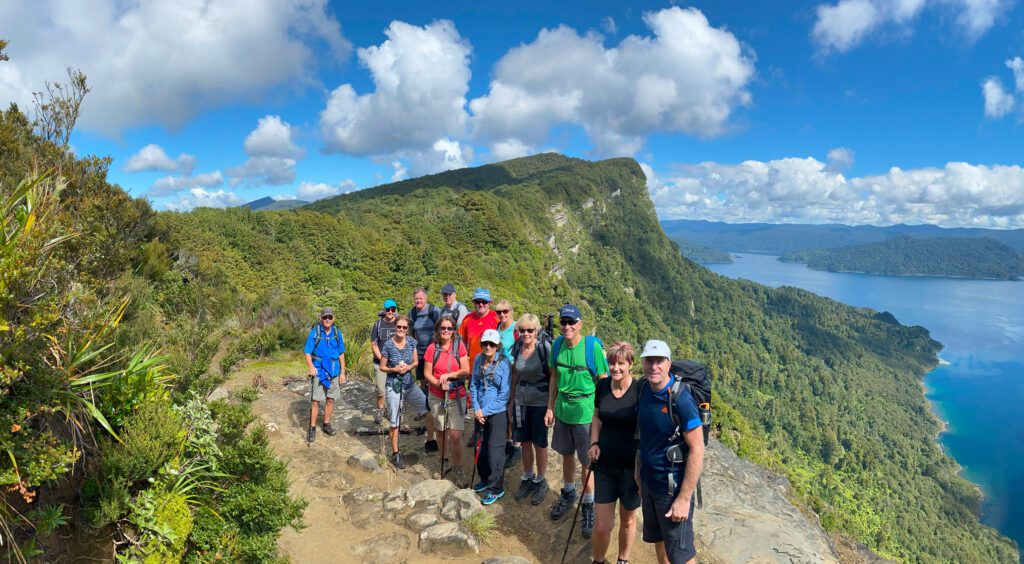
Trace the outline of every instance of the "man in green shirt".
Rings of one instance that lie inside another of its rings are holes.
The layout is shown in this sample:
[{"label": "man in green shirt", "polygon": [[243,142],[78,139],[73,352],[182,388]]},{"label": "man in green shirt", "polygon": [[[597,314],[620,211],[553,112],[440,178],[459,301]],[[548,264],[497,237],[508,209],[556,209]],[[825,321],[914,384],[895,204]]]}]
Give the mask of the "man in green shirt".
[{"label": "man in green shirt", "polygon": [[[554,426],[552,444],[553,449],[563,456],[563,488],[559,499],[549,514],[552,520],[560,520],[577,499],[575,480],[575,459],[579,457],[581,478],[586,476],[585,470],[589,465],[590,429],[595,403],[596,380],[607,377],[608,367],[603,347],[597,338],[583,336],[581,315],[576,305],[566,304],[559,311],[560,325],[562,337],[556,341],[549,362],[553,370],[545,422],[549,426]],[[589,539],[594,529],[594,505],[593,482],[592,477],[583,484],[582,517],[581,533]]]}]

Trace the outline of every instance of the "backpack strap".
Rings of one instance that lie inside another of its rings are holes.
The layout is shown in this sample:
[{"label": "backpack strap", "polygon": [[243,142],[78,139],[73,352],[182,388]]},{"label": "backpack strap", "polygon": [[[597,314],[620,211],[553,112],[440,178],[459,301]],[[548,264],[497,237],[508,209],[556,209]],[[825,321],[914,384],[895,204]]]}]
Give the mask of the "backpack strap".
[{"label": "backpack strap", "polygon": [[564,340],[564,336],[558,336],[554,341],[552,347],[551,354],[551,358],[555,359],[556,362]]},{"label": "backpack strap", "polygon": [[596,379],[598,375],[595,356],[596,346],[600,341],[597,337],[591,336],[585,336],[585,353],[586,365],[591,374],[592,378]]}]

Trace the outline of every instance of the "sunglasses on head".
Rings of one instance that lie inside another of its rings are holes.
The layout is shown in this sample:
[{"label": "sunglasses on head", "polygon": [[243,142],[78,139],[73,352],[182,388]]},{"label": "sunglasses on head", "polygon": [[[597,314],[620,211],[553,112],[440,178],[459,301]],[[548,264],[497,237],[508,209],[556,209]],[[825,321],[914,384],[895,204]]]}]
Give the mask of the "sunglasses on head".
[{"label": "sunglasses on head", "polygon": [[489,342],[485,342],[480,345],[484,348],[489,348],[494,347],[495,349],[498,345],[494,343]]},{"label": "sunglasses on head", "polygon": [[321,318],[323,320],[332,320],[335,318],[331,315],[326,315]]},{"label": "sunglasses on head", "polygon": [[559,320],[559,324],[562,326],[566,326],[575,325],[578,321],[579,320],[575,320],[566,318],[563,318]]},{"label": "sunglasses on head", "polygon": [[388,307],[390,308],[386,308],[387,313],[388,312],[392,312],[392,313],[397,311],[397,308],[393,307]]}]

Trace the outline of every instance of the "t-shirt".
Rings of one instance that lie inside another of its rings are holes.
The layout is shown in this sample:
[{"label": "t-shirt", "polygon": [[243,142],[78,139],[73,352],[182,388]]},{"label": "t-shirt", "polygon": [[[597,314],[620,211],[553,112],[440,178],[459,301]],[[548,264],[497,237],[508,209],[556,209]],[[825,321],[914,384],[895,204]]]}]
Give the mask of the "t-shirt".
[{"label": "t-shirt", "polygon": [[512,359],[511,349],[519,335],[515,328],[515,322],[511,322],[506,329],[502,330],[499,325],[497,329],[500,335],[502,347],[506,358]]},{"label": "t-shirt", "polygon": [[427,347],[433,342],[434,334],[434,327],[436,322],[440,317],[440,310],[435,307],[431,304],[427,304],[424,312],[414,307],[409,311],[410,331],[410,335],[415,337],[418,356],[422,359]]},{"label": "t-shirt", "polygon": [[[437,363],[433,365],[433,374],[435,378],[451,373],[457,372],[460,368],[459,358],[467,356],[467,349],[460,339],[458,350],[458,357],[452,356],[450,343],[446,348],[442,348],[440,353],[437,358]],[[449,398],[453,399],[466,396],[466,388],[464,384],[449,388]],[[424,362],[433,362],[437,344],[431,342],[426,351],[424,357]],[[443,390],[439,387],[432,384],[428,385],[431,394],[436,397],[443,397]]]},{"label": "t-shirt", "polygon": [[[371,342],[376,342],[378,349],[382,352],[386,341],[390,340],[396,333],[395,329],[397,320],[389,321],[382,317],[372,326],[370,338]],[[375,357],[373,360],[374,364],[378,362]]]},{"label": "t-shirt", "polygon": [[[332,326],[329,331],[324,330],[321,323],[310,329],[304,348],[304,353],[314,357],[313,364],[316,369],[321,380],[326,379],[329,384],[330,378],[340,375],[340,366],[339,357],[345,353],[345,345],[343,336],[337,326]],[[315,339],[320,332],[320,340]]]},{"label": "t-shirt", "polygon": [[517,388],[515,392],[515,404],[537,407],[547,407],[550,379],[548,372],[541,362],[539,351],[539,346],[545,346],[550,350],[550,342],[536,345],[528,356],[521,354],[516,358],[514,366],[517,380]]},{"label": "t-shirt", "polygon": [[[582,336],[576,346],[571,346],[567,340],[563,341],[558,353],[558,358],[549,357],[549,363],[558,373],[558,394],[556,398],[554,414],[561,422],[569,424],[586,424],[592,421],[594,405],[593,395],[595,391],[595,378],[586,367],[586,338]],[[593,354],[598,375],[607,375],[608,365],[601,343],[595,342]]]},{"label": "t-shirt", "polygon": [[482,353],[482,348],[480,343],[480,339],[484,331],[488,329],[497,329],[498,321],[498,316],[493,310],[489,310],[484,316],[481,316],[475,311],[466,316],[459,330],[463,342],[467,343],[471,369],[478,354]]},{"label": "t-shirt", "polygon": [[[675,380],[675,376],[670,376],[668,383],[662,390],[654,393],[648,381],[644,380],[638,383],[640,387],[637,424],[640,432],[639,448],[641,465],[640,474],[643,487],[651,487],[674,496],[678,494],[678,488],[682,483],[682,477],[685,465],[681,464],[674,465],[668,460],[666,452],[672,444],[682,444],[685,451],[685,439],[681,436],[674,442],[668,441],[675,429],[675,425],[668,411],[668,400],[669,390]],[[690,393],[681,388],[675,402],[681,425],[681,431],[688,431],[701,426],[701,420],[696,406]],[[677,491],[668,492],[668,473],[674,473]]]},{"label": "t-shirt", "polygon": [[632,470],[635,464],[637,445],[635,438],[639,384],[631,378],[629,387],[619,399],[612,394],[612,378],[604,378],[597,382],[595,396],[595,407],[601,423],[601,431],[599,436],[600,456],[597,464],[606,468],[625,469]]},{"label": "t-shirt", "polygon": [[[406,338],[404,347],[399,349],[393,339],[388,340],[382,350],[382,359],[386,360],[385,366],[391,368],[397,366],[403,362],[410,366],[413,362],[414,356],[416,353],[416,348],[412,339]],[[393,373],[388,373],[389,376],[402,377],[410,376],[411,370],[402,374]]]}]

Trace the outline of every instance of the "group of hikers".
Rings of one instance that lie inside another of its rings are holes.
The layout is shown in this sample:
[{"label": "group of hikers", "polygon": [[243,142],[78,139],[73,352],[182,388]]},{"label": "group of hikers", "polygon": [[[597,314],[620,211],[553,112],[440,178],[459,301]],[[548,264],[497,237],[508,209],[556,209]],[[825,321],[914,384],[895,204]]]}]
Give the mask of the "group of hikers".
[{"label": "group of hikers", "polygon": [[[425,453],[440,452],[443,478],[446,462],[458,487],[472,486],[487,506],[505,497],[506,457],[520,448],[523,471],[514,499],[540,505],[547,493],[548,442],[562,458],[562,488],[549,518],[560,521],[575,504],[583,537],[591,539],[594,563],[604,563],[619,504],[618,564],[627,563],[635,534],[637,509],[643,510],[643,541],[655,544],[659,563],[695,562],[692,515],[697,495],[710,412],[702,396],[696,396],[674,363],[669,346],[662,340],[648,340],[639,355],[644,379],[633,379],[635,349],[629,342],[617,341],[606,350],[599,338],[584,335],[580,309],[567,303],[557,311],[561,336],[553,339],[536,315],[525,313],[515,320],[510,302],[501,299],[493,306],[490,291],[478,287],[472,295],[472,311],[458,301],[455,286],[447,283],[442,289],[443,308],[429,303],[426,289],[416,288],[409,314],[399,313],[396,301],[388,298],[371,330],[377,400],[373,417],[379,426],[386,419],[392,452],[390,463],[400,470],[407,466],[399,448],[402,404],[408,400],[418,420],[426,417]],[[329,437],[337,433],[330,425],[332,409],[345,379],[344,341],[330,308],[324,308],[308,335],[304,350],[312,385],[310,424],[306,441],[314,442],[320,402],[324,404],[322,430]],[[474,428],[468,447],[474,447],[475,464],[467,481],[461,446],[467,418],[473,420]],[[583,496],[575,483],[578,459]]]}]

